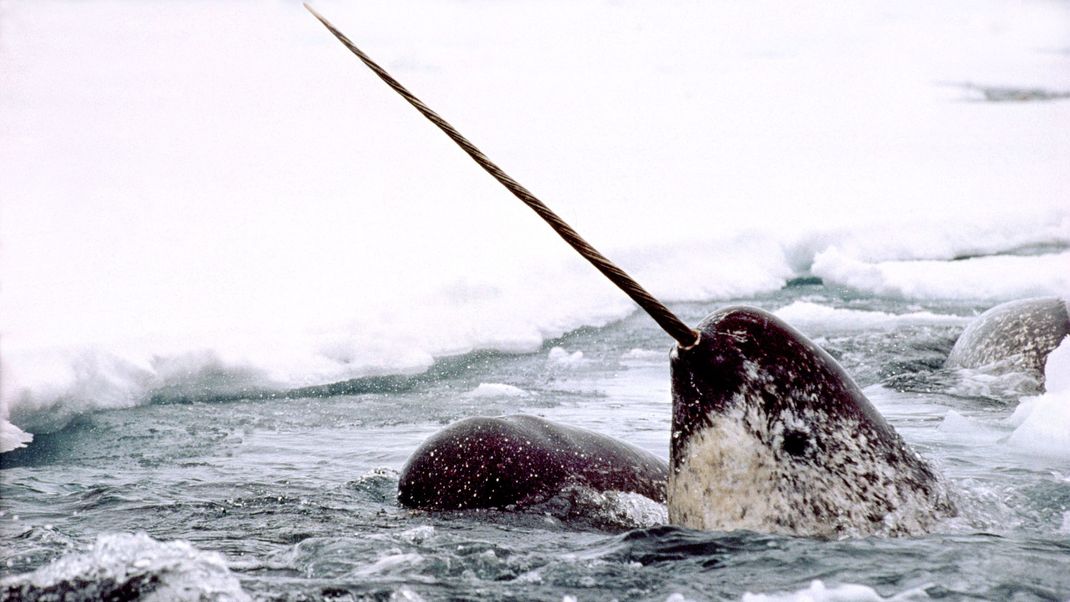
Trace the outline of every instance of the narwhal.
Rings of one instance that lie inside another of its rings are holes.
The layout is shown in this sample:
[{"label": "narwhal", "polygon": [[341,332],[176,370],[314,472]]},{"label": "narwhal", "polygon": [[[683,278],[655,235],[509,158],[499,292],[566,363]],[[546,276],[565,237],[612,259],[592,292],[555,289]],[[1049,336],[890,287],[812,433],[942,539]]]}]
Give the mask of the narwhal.
[{"label": "narwhal", "polygon": [[798,331],[766,311],[750,307],[730,307],[712,313],[695,328],[689,327],[627,274],[602,255],[534,195],[499,168],[474,145],[353,44],[345,35],[307,5],[308,10],[373,72],[455,142],[483,168],[548,223],[571,246],[629,296],[676,342],[670,354],[673,407],[670,458],[667,472],[658,458],[609,437],[531,417],[469,418],[449,426],[420,445],[402,470],[399,482],[399,503],[409,507],[435,509],[521,506],[545,500],[567,486],[586,486],[599,491],[630,491],[666,501],[670,523],[701,530],[739,530],[825,536],[922,533],[955,510],[935,470],[903,441],[835,360]]},{"label": "narwhal", "polygon": [[1067,300],[1059,297],[1039,297],[1002,303],[987,310],[970,323],[960,335],[946,360],[945,367],[953,369],[978,369],[996,373],[1015,372],[1026,374],[1034,379],[1038,387],[1042,389],[1045,377],[1045,364],[1048,356],[1070,333],[1070,311]]}]

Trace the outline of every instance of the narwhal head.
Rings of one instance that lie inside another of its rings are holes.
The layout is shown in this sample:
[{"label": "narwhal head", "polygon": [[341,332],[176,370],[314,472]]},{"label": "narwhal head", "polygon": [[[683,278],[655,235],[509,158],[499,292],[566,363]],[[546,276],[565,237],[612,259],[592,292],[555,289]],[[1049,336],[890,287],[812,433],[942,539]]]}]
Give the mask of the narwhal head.
[{"label": "narwhal head", "polygon": [[835,360],[800,333],[770,313],[754,308],[733,307],[714,312],[699,325],[699,339],[690,346],[677,345],[671,356],[673,415],[668,492],[669,517],[672,523],[705,530],[749,530],[825,536],[923,532],[951,508],[934,472],[889,426]]}]

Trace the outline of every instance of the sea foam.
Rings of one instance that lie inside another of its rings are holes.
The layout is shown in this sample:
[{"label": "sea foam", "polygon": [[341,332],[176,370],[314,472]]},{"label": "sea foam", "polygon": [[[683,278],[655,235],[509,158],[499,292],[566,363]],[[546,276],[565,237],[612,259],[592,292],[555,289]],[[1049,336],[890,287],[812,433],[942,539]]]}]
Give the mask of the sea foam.
[{"label": "sea foam", "polygon": [[824,327],[845,330],[890,329],[907,324],[966,324],[970,318],[922,311],[897,314],[878,311],[836,308],[808,301],[796,301],[775,311],[777,316],[794,325],[820,325]]},{"label": "sea foam", "polygon": [[742,598],[742,602],[875,602],[917,600],[926,600],[931,598],[921,589],[910,590],[896,594],[890,597],[881,596],[876,590],[868,586],[856,584],[844,584],[828,587],[820,580],[814,580],[807,588],[792,592],[766,593],[746,593]]},{"label": "sea foam", "polygon": [[229,570],[223,557],[217,553],[200,551],[184,541],[159,542],[144,534],[109,533],[100,535],[86,551],[69,553],[31,573],[6,577],[0,581],[0,591],[5,599],[55,599],[84,601],[104,599],[135,598],[149,601],[190,600],[248,601],[252,599],[242,589],[239,581]]}]

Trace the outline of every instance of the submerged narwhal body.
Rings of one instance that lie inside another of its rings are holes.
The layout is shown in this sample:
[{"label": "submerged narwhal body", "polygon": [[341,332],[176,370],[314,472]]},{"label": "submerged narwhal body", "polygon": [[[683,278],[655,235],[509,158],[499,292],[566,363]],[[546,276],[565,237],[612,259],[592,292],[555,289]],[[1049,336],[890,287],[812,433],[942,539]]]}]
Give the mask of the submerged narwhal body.
[{"label": "submerged narwhal body", "polygon": [[439,510],[522,507],[544,502],[570,487],[581,487],[597,492],[613,491],[639,494],[658,502],[665,502],[665,487],[668,471],[665,462],[646,451],[610,437],[584,429],[558,424],[536,416],[516,415],[503,417],[471,417],[454,423],[430,437],[414,452],[401,471],[398,489],[398,502],[408,507]]},{"label": "submerged narwhal body", "polygon": [[1041,297],[1005,302],[989,309],[972,321],[960,335],[948,356],[945,366],[952,369],[977,369],[997,374],[1012,372],[1026,374],[1035,380],[1037,389],[1043,390],[1046,358],[1070,333],[1070,310],[1066,299],[1055,297]]},{"label": "submerged narwhal body", "polygon": [[[477,163],[546,221],[558,234],[648,313],[678,343],[672,353],[673,427],[666,495],[670,522],[692,528],[715,530],[749,529],[758,531],[827,536],[918,533],[953,510],[934,471],[914,453],[882,418],[839,364],[805,337],[767,312],[751,308],[730,308],[713,313],[694,331],[612,262],[605,258],[527,189],[517,183],[439,115],[420,101],[327,21],[309,8],[327,29],[379,77],[469,154]],[[533,454],[524,438],[524,420],[479,418],[454,424],[431,438],[409,459],[401,479],[399,502],[418,508],[521,506],[528,500],[541,500],[576,482],[600,489],[649,483],[652,475],[611,454],[601,468],[584,460],[573,445],[540,442]],[[572,428],[543,421],[536,426],[552,434],[568,433]],[[599,438],[597,447],[616,450],[621,443]],[[541,478],[531,472],[553,467],[553,479]],[[603,469],[613,473],[612,479],[598,476]]]}]

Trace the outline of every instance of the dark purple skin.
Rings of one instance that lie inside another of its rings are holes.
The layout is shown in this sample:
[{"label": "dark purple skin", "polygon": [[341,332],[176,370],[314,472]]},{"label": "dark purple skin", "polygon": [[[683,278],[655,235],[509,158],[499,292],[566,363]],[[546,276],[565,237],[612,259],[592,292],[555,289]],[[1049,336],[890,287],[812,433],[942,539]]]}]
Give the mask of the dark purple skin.
[{"label": "dark purple skin", "polygon": [[416,450],[402,469],[398,489],[398,502],[405,507],[432,510],[521,507],[546,501],[569,486],[583,486],[600,492],[609,491],[633,492],[664,503],[668,468],[667,463],[648,452],[613,438],[584,429],[562,425],[535,416],[515,415],[503,417],[474,417],[457,421],[429,438]]}]

